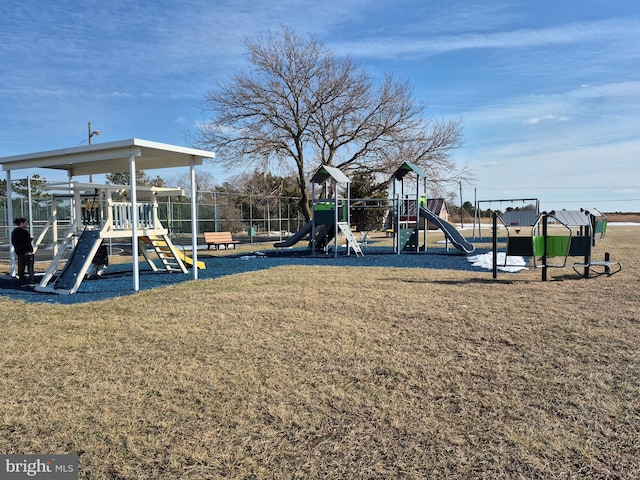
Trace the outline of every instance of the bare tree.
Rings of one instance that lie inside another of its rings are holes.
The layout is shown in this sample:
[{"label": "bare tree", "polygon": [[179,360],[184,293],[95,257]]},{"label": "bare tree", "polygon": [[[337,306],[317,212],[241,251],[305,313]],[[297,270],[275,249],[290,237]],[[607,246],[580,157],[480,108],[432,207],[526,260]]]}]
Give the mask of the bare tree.
[{"label": "bare tree", "polygon": [[305,39],[285,27],[281,35],[246,41],[249,70],[235,75],[228,81],[206,95],[203,108],[209,119],[199,127],[195,136],[196,144],[216,149],[218,158],[229,168],[250,167],[256,170],[292,174],[296,177],[301,196],[300,209],[309,218],[307,179],[309,174],[323,164],[340,168],[347,174],[357,171],[375,175],[380,182],[372,187],[372,192],[385,188],[391,174],[405,161],[414,162],[434,174],[432,180],[443,182],[457,169],[449,154],[461,145],[461,122],[433,121],[424,118],[426,105],[416,101],[408,82],[398,82],[389,74],[379,86],[351,57],[337,57],[314,38]]},{"label": "bare tree", "polygon": [[[212,173],[205,171],[195,171],[196,202],[201,202],[211,197],[212,193],[215,189],[216,185],[215,179]],[[190,198],[191,196],[191,179],[190,174],[185,173],[171,179],[171,184],[179,187],[185,190],[186,196]]]},{"label": "bare tree", "polygon": [[[138,170],[136,173],[136,185],[141,186],[155,186],[160,187],[164,186],[164,181],[159,175],[154,179],[150,178],[144,171]],[[105,175],[107,184],[120,185],[130,185],[130,179],[131,177],[129,172],[112,172]]]}]

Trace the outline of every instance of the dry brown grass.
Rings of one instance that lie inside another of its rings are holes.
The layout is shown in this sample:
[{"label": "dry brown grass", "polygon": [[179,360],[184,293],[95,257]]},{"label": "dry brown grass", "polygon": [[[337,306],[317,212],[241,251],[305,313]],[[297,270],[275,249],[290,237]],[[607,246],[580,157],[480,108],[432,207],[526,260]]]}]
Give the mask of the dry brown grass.
[{"label": "dry brown grass", "polygon": [[578,280],[566,270],[551,271],[557,280],[541,283],[539,270],[492,279],[490,273],[442,270],[316,267],[287,267],[177,285],[112,300],[71,306],[26,304],[0,297],[3,350],[0,360],[0,451],[4,453],[80,453],[80,479],[162,479],[467,478],[634,478],[640,477],[640,324],[638,228],[613,227],[597,248],[624,262],[624,271],[612,277]]}]

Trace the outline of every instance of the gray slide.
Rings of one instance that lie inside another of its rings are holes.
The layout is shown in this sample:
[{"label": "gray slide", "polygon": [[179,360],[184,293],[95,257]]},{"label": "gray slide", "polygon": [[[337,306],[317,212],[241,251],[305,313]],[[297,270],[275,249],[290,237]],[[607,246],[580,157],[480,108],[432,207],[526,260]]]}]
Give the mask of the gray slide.
[{"label": "gray slide", "polygon": [[427,219],[439,227],[456,248],[461,251],[468,254],[474,252],[475,246],[467,241],[455,227],[455,226],[444,220],[429,210],[421,207],[420,210],[420,216]]},{"label": "gray slide", "polygon": [[66,293],[74,293],[80,284],[87,269],[95,253],[102,241],[100,237],[100,230],[84,230],[79,238],[76,246],[61,273],[54,284],[54,290]]},{"label": "gray slide", "polygon": [[294,245],[303,239],[307,235],[311,232],[312,226],[312,222],[309,222],[297,232],[290,237],[283,241],[274,244],[274,247],[279,248],[290,247]]}]

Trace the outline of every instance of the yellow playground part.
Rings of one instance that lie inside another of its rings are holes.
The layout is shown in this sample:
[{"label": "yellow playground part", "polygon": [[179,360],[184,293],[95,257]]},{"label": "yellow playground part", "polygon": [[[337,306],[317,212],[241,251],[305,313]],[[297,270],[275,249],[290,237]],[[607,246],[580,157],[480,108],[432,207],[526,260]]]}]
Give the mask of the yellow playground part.
[{"label": "yellow playground part", "polygon": [[[185,255],[181,250],[177,250],[177,256],[187,265],[192,267],[193,265],[193,261],[192,257]],[[205,263],[202,261],[198,260],[196,264],[198,269],[206,269]]]},{"label": "yellow playground part", "polygon": [[[172,243],[167,235],[159,236],[143,236],[139,237],[140,241],[149,246],[154,250],[167,270],[174,270],[181,269],[186,272],[185,266],[193,267],[193,259],[178,248]],[[197,268],[202,269],[206,268],[203,261],[197,261]],[[142,253],[153,268],[153,262],[147,257],[145,249]]]}]

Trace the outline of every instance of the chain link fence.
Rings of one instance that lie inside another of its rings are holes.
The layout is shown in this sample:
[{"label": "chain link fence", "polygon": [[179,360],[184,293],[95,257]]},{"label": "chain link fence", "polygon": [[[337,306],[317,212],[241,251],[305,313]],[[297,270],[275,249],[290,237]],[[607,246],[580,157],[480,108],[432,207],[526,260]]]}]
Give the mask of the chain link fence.
[{"label": "chain link fence", "polygon": [[[247,193],[237,193],[210,191],[197,193],[197,234],[201,235],[206,231],[231,231],[234,235],[252,240],[267,241],[279,239],[299,230],[306,222],[299,208],[300,197],[270,196]],[[173,236],[192,236],[191,209],[191,200],[185,197],[161,199],[158,203],[158,216]],[[28,218],[33,239],[37,238],[48,223],[52,210],[52,196],[30,201],[26,198],[14,195],[12,206],[14,218]],[[13,218],[9,220],[7,198],[4,194],[0,199],[0,245],[8,246],[11,232],[13,228]],[[71,201],[67,199],[56,199],[58,227],[58,239],[67,230],[71,220]],[[48,232],[42,243],[50,243],[53,234]]]}]

